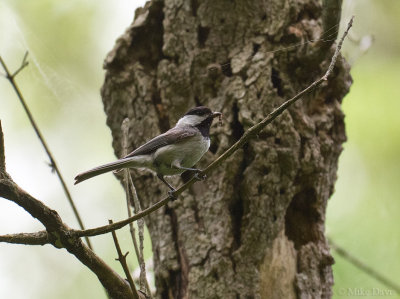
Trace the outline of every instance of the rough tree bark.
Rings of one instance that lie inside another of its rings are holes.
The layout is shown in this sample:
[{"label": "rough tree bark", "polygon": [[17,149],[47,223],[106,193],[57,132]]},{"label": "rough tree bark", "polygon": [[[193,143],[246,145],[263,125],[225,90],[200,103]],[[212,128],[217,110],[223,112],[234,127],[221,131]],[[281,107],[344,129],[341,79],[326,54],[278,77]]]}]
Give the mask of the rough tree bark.
[{"label": "rough tree bark", "polygon": [[[146,217],[153,245],[157,294],[161,298],[330,298],[333,281],[331,266],[333,262],[324,233],[325,209],[334,187],[338,159],[345,137],[343,117],[340,104],[351,83],[348,65],[340,59],[328,83],[306,98],[295,104],[254,140],[239,151],[203,182],[197,183],[178,200]],[[152,1],[136,11],[134,22],[119,39],[105,61],[106,76],[102,94],[108,124],[112,131],[114,149],[117,156],[122,156],[121,123],[127,116],[130,120],[130,139],[132,149],[171,127],[188,108],[202,104],[224,113],[223,127],[212,127],[211,148],[198,165],[201,169],[235,142],[251,125],[260,120],[286,99],[290,98],[324,73],[329,61],[331,42],[303,42],[321,37],[322,31],[330,29],[326,38],[332,38],[337,27],[324,28],[328,12],[323,13],[322,2],[315,0],[239,0],[234,1],[180,0],[174,1]],[[159,200],[168,191],[155,177],[148,173],[133,171],[136,185],[143,207],[147,207]],[[331,12],[339,20],[340,8]],[[171,180],[177,187],[181,178]]]}]

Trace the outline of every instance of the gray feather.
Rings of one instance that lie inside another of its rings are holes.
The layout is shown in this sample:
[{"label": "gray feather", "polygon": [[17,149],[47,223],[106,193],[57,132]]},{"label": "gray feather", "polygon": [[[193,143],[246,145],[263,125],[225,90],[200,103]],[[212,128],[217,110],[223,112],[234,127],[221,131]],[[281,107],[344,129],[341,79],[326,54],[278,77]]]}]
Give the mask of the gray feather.
[{"label": "gray feather", "polygon": [[154,152],[158,149],[164,146],[177,143],[182,141],[189,137],[195,136],[197,132],[195,128],[189,127],[174,127],[166,132],[152,139],[146,143],[136,149],[132,152],[123,158],[135,157],[134,156],[150,154]]},{"label": "gray feather", "polygon": [[99,166],[85,172],[78,174],[75,178],[75,183],[73,184],[77,184],[83,181],[98,175],[111,171],[127,167],[130,163],[132,163],[131,159],[121,159],[116,161]]}]

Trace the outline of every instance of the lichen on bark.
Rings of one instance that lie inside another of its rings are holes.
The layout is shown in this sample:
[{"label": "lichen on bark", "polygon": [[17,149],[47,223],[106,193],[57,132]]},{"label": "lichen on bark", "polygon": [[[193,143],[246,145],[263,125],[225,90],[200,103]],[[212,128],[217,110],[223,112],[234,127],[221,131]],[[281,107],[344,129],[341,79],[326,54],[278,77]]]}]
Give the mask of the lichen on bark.
[{"label": "lichen on bark", "polygon": [[[331,266],[333,262],[324,234],[325,212],[327,201],[333,191],[339,157],[345,137],[343,117],[340,105],[351,84],[348,67],[344,60],[340,60],[329,80],[320,88],[290,108],[253,140],[231,157],[205,181],[197,183],[178,200],[148,216],[146,222],[151,235],[154,257],[157,294],[159,298],[330,298],[333,281]],[[127,116],[130,120],[129,140],[132,149],[171,127],[188,108],[198,105],[206,105],[225,114],[223,127],[212,127],[211,138],[212,146],[198,166],[202,168],[224,151],[248,129],[286,99],[290,98],[324,73],[328,63],[329,50],[320,54],[314,44],[305,41],[318,38],[322,32],[322,6],[318,0],[282,0],[232,1],[178,0],[148,2],[145,7],[137,10],[133,23],[119,39],[105,61],[106,76],[102,94],[108,124],[111,128],[115,153],[120,157],[122,152],[121,123]],[[142,207],[147,207],[161,198],[167,190],[150,174],[132,170]],[[173,178],[173,184],[178,185],[181,178]]]}]

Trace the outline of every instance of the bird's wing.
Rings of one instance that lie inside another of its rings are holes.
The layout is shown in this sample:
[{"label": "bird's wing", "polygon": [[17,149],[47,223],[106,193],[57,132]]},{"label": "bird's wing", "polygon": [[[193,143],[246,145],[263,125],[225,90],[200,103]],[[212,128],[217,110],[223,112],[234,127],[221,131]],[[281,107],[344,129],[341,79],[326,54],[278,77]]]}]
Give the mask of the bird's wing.
[{"label": "bird's wing", "polygon": [[149,154],[154,152],[161,147],[179,142],[183,140],[196,134],[196,129],[188,127],[186,128],[174,127],[166,132],[152,139],[146,143],[136,149],[123,158],[126,158],[140,155],[144,155]]}]

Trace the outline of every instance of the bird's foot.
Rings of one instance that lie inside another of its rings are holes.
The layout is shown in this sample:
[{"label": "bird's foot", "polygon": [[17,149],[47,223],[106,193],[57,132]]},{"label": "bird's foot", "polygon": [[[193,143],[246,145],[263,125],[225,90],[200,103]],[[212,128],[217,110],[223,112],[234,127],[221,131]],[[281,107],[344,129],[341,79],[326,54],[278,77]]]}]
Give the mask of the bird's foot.
[{"label": "bird's foot", "polygon": [[204,175],[201,170],[199,170],[194,174],[194,178],[199,181],[204,181],[206,178],[207,177],[205,173]]},{"label": "bird's foot", "polygon": [[172,188],[169,192],[168,190],[168,195],[171,200],[171,201],[175,201],[177,198],[174,193],[177,191],[174,189],[172,191]]}]

